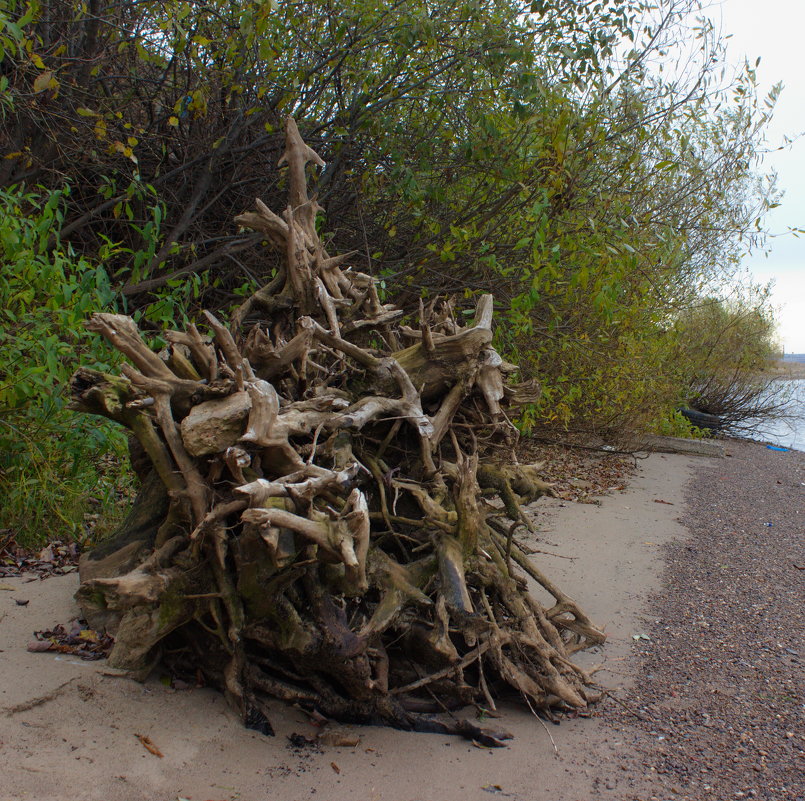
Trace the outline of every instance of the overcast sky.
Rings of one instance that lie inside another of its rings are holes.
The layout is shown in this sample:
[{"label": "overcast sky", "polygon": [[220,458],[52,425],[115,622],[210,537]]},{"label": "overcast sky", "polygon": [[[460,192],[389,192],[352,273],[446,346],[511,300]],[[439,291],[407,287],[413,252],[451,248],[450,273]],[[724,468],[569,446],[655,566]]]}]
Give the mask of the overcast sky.
[{"label": "overcast sky", "polygon": [[[756,74],[764,95],[779,80],[785,85],[768,132],[770,143],[783,144],[784,135],[794,137],[805,132],[805,41],[802,36],[805,23],[805,2],[801,0],[721,0],[710,7],[708,13],[725,34],[733,34],[727,45],[730,63],[741,63],[746,56],[752,65],[757,57],[762,58]],[[786,352],[805,353],[805,234],[798,238],[784,233],[789,228],[805,228],[805,136],[788,148],[767,154],[764,165],[778,173],[778,187],[785,192],[781,207],[770,212],[767,220],[769,229],[778,236],[770,240],[771,251],[768,256],[750,254],[744,264],[760,282],[775,280],[774,302],[779,308],[779,334]]]}]

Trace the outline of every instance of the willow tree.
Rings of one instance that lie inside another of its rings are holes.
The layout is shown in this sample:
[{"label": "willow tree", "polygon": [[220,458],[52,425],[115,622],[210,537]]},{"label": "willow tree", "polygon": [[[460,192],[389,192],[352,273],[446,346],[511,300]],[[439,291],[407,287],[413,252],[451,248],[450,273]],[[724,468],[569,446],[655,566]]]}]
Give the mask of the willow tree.
[{"label": "willow tree", "polygon": [[[91,622],[115,632],[110,663],[138,674],[147,671],[162,652],[222,688],[248,724],[267,731],[266,698],[277,697],[343,720],[383,723],[420,730],[456,732],[496,746],[507,736],[462,720],[433,718],[425,713],[474,704],[490,708],[504,686],[541,711],[582,708],[597,697],[590,676],[570,659],[575,651],[605,639],[576,604],[531,561],[514,535],[531,525],[521,506],[549,490],[535,467],[512,460],[516,433],[510,417],[522,403],[534,400],[536,386],[511,382],[517,367],[502,360],[492,345],[494,298],[480,294],[472,320],[464,324],[450,299],[420,305],[416,325],[406,325],[400,308],[381,301],[374,278],[349,266],[350,254],[330,255],[316,230],[317,199],[307,194],[306,164],[322,164],[289,117],[286,124],[287,207],[278,215],[263,203],[236,218],[284,256],[279,273],[234,312],[229,327],[207,312],[208,336],[195,327],[165,333],[169,346],[158,354],[146,345],[131,317],[97,313],[88,324],[129,360],[119,377],[80,368],[72,380],[73,408],[115,419],[131,431],[139,445],[146,482],[126,527],[111,545],[82,559],[78,598]],[[529,577],[555,599],[546,608],[527,591]]]}]

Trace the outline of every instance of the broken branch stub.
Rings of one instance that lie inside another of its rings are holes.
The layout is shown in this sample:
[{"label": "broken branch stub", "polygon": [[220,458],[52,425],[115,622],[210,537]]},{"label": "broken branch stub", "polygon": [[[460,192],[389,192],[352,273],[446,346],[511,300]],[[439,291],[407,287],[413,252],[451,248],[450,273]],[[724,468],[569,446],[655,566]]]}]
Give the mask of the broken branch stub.
[{"label": "broken branch stub", "polygon": [[[512,368],[493,347],[494,298],[488,294],[478,297],[472,326],[458,326],[453,299],[433,300],[406,326],[402,310],[380,302],[372,277],[348,265],[353,255],[329,256],[315,226],[318,205],[305,186],[312,165],[323,164],[290,118],[286,125],[289,206],[279,215],[261,203],[236,221],[265,234],[267,245],[286,257],[282,272],[234,312],[231,328],[206,314],[207,336],[194,327],[165,334],[173,349],[164,360],[148,347],[131,319],[117,315],[95,315],[89,324],[130,360],[125,379],[79,369],[72,383],[74,409],[110,417],[137,436],[169,499],[160,522],[145,514],[130,518],[150,521],[149,533],[119,532],[120,558],[91,553],[82,560],[79,600],[87,613],[119,632],[111,660],[137,673],[148,669],[163,647],[176,669],[202,673],[237,705],[246,722],[260,718],[272,696],[345,720],[372,722],[425,731],[449,731],[500,746],[503,737],[462,720],[430,718],[428,712],[492,702],[492,694],[508,688],[536,708],[581,708],[593,698],[588,677],[568,658],[573,651],[605,639],[589,618],[536,567],[512,538],[513,529],[528,522],[520,506],[551,490],[532,467],[501,464],[489,444],[511,443],[518,398],[534,399],[534,389],[510,384]],[[555,598],[547,609],[526,592],[526,575]],[[393,345],[405,337],[415,342],[405,349]]]}]

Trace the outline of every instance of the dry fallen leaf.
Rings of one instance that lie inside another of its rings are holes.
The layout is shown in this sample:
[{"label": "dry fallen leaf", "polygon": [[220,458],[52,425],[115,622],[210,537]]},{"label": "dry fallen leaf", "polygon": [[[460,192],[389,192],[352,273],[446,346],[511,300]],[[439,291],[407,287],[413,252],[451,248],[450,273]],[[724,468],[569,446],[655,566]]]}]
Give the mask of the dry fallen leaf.
[{"label": "dry fallen leaf", "polygon": [[38,559],[42,561],[49,562],[53,562],[55,558],[54,550],[52,546],[49,546],[44,549],[38,554]]},{"label": "dry fallen leaf", "polygon": [[360,741],[360,737],[356,734],[340,729],[333,729],[333,730],[322,732],[317,738],[320,743],[324,745],[338,747],[354,747],[358,745]]},{"label": "dry fallen leaf", "polygon": [[164,756],[157,746],[151,741],[149,737],[139,734],[135,734],[135,735],[144,747],[151,753],[159,758],[163,758]]},{"label": "dry fallen leaf", "polygon": [[338,774],[342,773],[339,767],[335,762],[331,762],[331,768]]}]

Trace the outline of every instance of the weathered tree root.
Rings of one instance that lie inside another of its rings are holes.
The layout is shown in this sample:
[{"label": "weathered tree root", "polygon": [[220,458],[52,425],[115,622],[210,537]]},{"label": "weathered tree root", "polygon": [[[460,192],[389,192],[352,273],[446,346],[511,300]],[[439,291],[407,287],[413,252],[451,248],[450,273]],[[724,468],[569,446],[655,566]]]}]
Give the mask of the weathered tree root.
[{"label": "weathered tree root", "polygon": [[[87,615],[116,633],[110,664],[142,675],[168,644],[177,668],[182,662],[222,688],[247,723],[268,732],[265,700],[279,697],[343,720],[455,733],[497,746],[507,737],[452,717],[430,716],[471,704],[493,709],[500,686],[512,688],[535,709],[584,708],[594,697],[590,678],[569,659],[573,652],[605,639],[579,608],[534,566],[513,538],[516,527],[531,527],[520,506],[550,491],[534,467],[501,463],[479,446],[475,431],[485,429],[484,442],[510,446],[517,434],[508,421],[518,402],[534,398],[534,387],[510,384],[512,370],[492,348],[493,296],[480,296],[471,326],[457,325],[452,300],[420,307],[417,328],[399,325],[403,311],[380,301],[373,279],[327,254],[314,226],[318,203],[306,193],[305,164],[322,164],[289,118],[286,131],[291,202],[281,216],[260,204],[237,222],[263,232],[269,244],[287,254],[284,271],[236,310],[231,329],[207,313],[208,337],[194,327],[165,334],[170,346],[158,355],[146,345],[131,318],[97,313],[88,324],[129,359],[122,378],[79,369],[72,381],[73,408],[108,417],[127,427],[138,441],[153,472],[115,546],[83,558],[78,598]],[[527,591],[528,576],[555,597],[554,607],[544,609]],[[270,313],[268,323],[251,319],[259,309]]]}]

